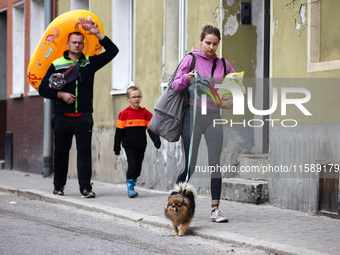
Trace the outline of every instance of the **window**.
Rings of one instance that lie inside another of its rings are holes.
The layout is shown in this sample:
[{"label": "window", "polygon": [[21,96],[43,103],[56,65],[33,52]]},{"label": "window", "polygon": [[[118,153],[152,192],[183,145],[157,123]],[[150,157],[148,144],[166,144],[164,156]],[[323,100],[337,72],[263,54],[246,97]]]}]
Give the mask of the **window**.
[{"label": "window", "polygon": [[71,0],[71,10],[75,10],[80,9],[89,10],[89,0]]},{"label": "window", "polygon": [[187,28],[186,21],[187,17],[186,10],[186,0],[179,0],[179,40],[178,45],[179,43],[178,61],[180,61],[187,53]]},{"label": "window", "polygon": [[127,87],[134,84],[134,7],[133,0],[113,0],[113,37],[115,43],[119,49],[119,54],[115,57],[115,61],[113,63],[112,81],[113,81],[112,89],[110,95],[121,94],[125,94]]},{"label": "window", "polygon": [[22,97],[24,92],[25,73],[24,62],[24,58],[25,54],[24,50],[25,42],[25,38],[24,34],[25,28],[25,11],[24,2],[22,1],[13,5],[12,30],[13,30],[12,39],[12,50],[13,48],[12,55],[12,95],[9,97],[13,98]]},{"label": "window", "polygon": [[178,64],[183,58],[187,52],[187,37],[186,14],[186,0],[165,0],[164,5],[164,28],[163,51],[163,61],[162,80],[161,87],[165,87],[170,79]]},{"label": "window", "polygon": [[[31,4],[30,25],[31,23],[30,30],[30,58],[32,57],[40,40],[42,35],[43,35],[45,29],[44,0],[31,0]],[[36,90],[31,86],[29,86],[29,92],[36,92]]]},{"label": "window", "polygon": [[[335,22],[333,15],[327,15],[327,8],[335,10],[339,7],[339,2],[336,0],[332,0],[327,2],[319,0],[313,1],[309,0],[307,3],[308,8],[307,8],[309,20],[310,22],[307,23],[307,72],[312,72],[334,70],[340,69],[340,63],[339,54],[340,50],[337,42],[339,37],[338,34],[339,24]],[[323,34],[322,28],[327,29],[327,37]],[[322,12],[322,9],[326,9],[326,14]],[[329,29],[331,25],[333,29]],[[328,53],[327,49],[331,49]]]}]

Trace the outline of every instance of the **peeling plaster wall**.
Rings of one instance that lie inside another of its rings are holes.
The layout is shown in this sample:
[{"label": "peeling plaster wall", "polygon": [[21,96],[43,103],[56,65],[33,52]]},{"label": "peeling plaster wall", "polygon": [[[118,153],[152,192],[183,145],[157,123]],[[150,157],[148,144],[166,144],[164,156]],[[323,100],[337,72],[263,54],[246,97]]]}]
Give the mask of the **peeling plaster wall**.
[{"label": "peeling plaster wall", "polygon": [[287,77],[305,77],[306,73],[307,45],[307,24],[306,7],[307,5],[306,0],[285,0],[281,1],[272,1],[273,16],[272,19],[272,47],[271,66],[272,64],[271,72],[271,76],[276,78]]},{"label": "peeling plaster wall", "polygon": [[[250,78],[255,78],[255,71],[257,64],[257,55],[258,35],[260,38],[263,34],[257,34],[255,25],[241,25],[241,20],[240,22],[241,14],[240,5],[242,1],[238,0],[233,1],[227,1],[222,10],[224,19],[222,25],[223,30],[222,33],[223,38],[222,39],[223,45],[222,54],[224,58],[228,60],[236,71],[245,71],[245,77]],[[256,25],[257,11],[256,5],[260,3],[260,1],[252,1],[253,15],[253,21]]]},{"label": "peeling plaster wall", "polygon": [[271,149],[269,164],[273,166],[284,166],[296,168],[289,173],[278,172],[269,174],[268,191],[269,189],[269,200],[270,204],[283,208],[316,213],[318,208],[318,203],[319,173],[311,171],[303,172],[300,167],[304,167],[306,163],[308,167],[320,160],[327,162],[340,162],[340,136],[339,138],[340,125],[314,125],[306,126],[302,125],[294,128],[294,132],[286,128],[280,127],[276,127],[272,128],[270,133]]},{"label": "peeling plaster wall", "polygon": [[[311,99],[306,106],[313,116],[299,116],[299,110],[295,108],[289,109],[286,117],[299,120],[299,126],[292,128],[277,126],[270,128],[270,156],[269,163],[274,166],[293,166],[297,167],[304,164],[311,165],[320,160],[327,162],[340,162],[340,143],[338,136],[340,129],[340,123],[337,112],[339,108],[339,82],[335,79],[333,84],[325,78],[340,78],[340,70],[324,71],[307,71],[307,57],[308,43],[314,44],[313,38],[308,42],[308,26],[311,22],[307,12],[309,2],[315,3],[319,1],[295,0],[287,0],[283,1],[272,1],[271,42],[272,47],[271,58],[271,78],[301,78],[291,80],[295,81],[291,86],[286,83],[274,87],[302,87],[308,89],[311,93]],[[269,175],[269,202],[276,206],[302,211],[317,212],[318,208],[319,188],[319,175],[312,172],[302,173],[299,171],[288,174],[276,173]],[[325,43],[319,48],[321,57],[324,53],[329,56],[339,56],[339,46],[338,48],[339,35],[335,33],[331,35],[334,28],[331,24],[338,15],[336,5],[338,1],[321,1],[327,8],[327,14],[323,13],[321,4],[320,35],[330,35]],[[282,119],[280,112],[276,112],[270,117]],[[339,22],[334,24],[338,27]]]},{"label": "peeling plaster wall", "polygon": [[240,11],[237,11],[234,15],[232,14],[229,15],[224,26],[224,31],[223,35],[226,36],[233,36],[237,31],[239,26],[237,18],[237,15],[240,14]]},{"label": "peeling plaster wall", "polygon": [[189,52],[193,49],[201,49],[200,40],[201,29],[203,25],[207,23],[211,23],[216,26],[220,27],[219,21],[219,17],[218,10],[219,12],[220,0],[203,1],[205,0],[187,0],[187,48]]}]

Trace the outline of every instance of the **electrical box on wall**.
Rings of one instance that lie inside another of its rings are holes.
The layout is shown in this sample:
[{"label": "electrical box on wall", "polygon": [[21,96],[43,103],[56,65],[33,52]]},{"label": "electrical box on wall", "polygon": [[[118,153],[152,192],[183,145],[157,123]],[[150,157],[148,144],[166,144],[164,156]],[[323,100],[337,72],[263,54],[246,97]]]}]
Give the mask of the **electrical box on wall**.
[{"label": "electrical box on wall", "polygon": [[244,25],[250,25],[252,22],[252,17],[251,2],[241,2],[241,24]]}]

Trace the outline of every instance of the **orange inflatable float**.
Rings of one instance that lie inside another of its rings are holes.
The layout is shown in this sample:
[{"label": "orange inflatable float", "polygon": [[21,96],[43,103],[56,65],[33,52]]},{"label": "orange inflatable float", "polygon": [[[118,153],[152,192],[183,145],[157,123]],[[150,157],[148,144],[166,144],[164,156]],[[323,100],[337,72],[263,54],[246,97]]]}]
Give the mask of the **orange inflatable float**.
[{"label": "orange inflatable float", "polygon": [[89,23],[91,20],[97,23],[101,33],[104,34],[103,26],[99,18],[91,12],[86,10],[75,10],[62,14],[52,21],[45,31],[30,61],[27,71],[27,77],[31,86],[38,90],[42,80],[52,62],[56,59],[63,56],[64,51],[68,49],[66,45],[69,33],[77,31],[82,33],[85,39],[84,40],[85,46],[83,52],[86,55],[96,55],[101,53],[102,48],[97,37],[89,32],[86,26],[84,30],[84,25]]}]

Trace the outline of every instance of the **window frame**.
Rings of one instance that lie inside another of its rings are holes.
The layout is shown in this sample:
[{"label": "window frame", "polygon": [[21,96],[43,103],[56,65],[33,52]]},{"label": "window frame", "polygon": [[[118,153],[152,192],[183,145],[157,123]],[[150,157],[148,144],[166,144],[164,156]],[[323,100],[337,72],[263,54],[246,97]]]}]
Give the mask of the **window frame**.
[{"label": "window frame", "polygon": [[115,43],[120,50],[119,54],[116,56],[112,66],[112,84],[111,88],[110,95],[118,95],[125,94],[128,87],[134,85],[135,73],[135,5],[134,0],[113,0],[113,11],[112,9],[113,25],[112,27],[113,31],[113,36]]},{"label": "window frame", "polygon": [[307,22],[307,73],[314,72],[325,71],[336,70],[340,69],[340,60],[320,61],[320,33],[321,25],[320,27],[321,19],[321,5],[320,1],[316,1],[308,0],[307,3],[307,15],[309,18],[309,22]]},{"label": "window frame", "polygon": [[12,7],[12,32],[13,30],[12,37],[12,93],[9,98],[22,98],[24,94],[25,82],[25,1],[21,1],[16,3]]},{"label": "window frame", "polygon": [[[43,0],[31,0],[30,3],[30,43],[29,41],[30,47],[30,59],[31,59],[34,53],[42,35],[44,34],[45,28],[45,1]],[[28,96],[34,96],[39,95],[37,91],[31,86],[29,86],[29,89]]]}]

